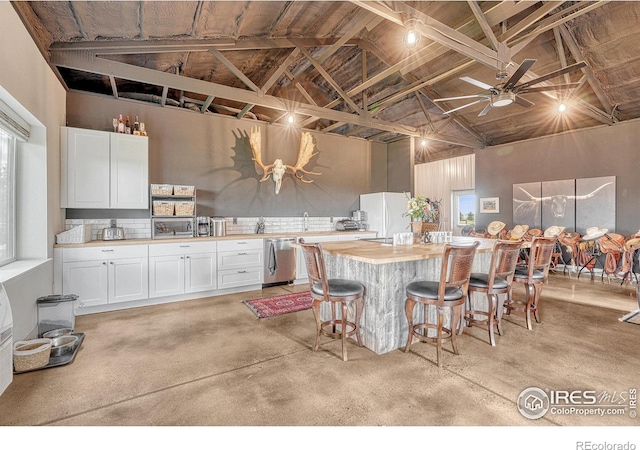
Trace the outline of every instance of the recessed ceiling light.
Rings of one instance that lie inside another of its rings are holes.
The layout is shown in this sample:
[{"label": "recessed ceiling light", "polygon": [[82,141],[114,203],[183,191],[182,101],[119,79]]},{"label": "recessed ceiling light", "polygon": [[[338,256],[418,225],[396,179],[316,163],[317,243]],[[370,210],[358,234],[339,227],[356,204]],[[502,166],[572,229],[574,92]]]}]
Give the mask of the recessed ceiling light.
[{"label": "recessed ceiling light", "polygon": [[423,138],[421,141],[421,145],[422,147],[426,147],[427,145],[427,140]]},{"label": "recessed ceiling light", "polygon": [[557,111],[561,113],[564,112],[568,109],[567,105],[564,103],[560,103],[557,108]]},{"label": "recessed ceiling light", "polygon": [[295,121],[295,119],[293,115],[291,114],[290,113],[287,117],[287,121],[289,124],[293,124]]}]

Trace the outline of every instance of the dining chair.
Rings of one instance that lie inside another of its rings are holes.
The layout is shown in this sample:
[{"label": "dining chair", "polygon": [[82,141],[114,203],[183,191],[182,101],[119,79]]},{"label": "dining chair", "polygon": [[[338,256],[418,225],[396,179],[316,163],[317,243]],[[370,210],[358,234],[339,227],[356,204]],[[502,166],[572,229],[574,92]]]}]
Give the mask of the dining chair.
[{"label": "dining chair", "polygon": [[[406,288],[405,312],[408,324],[408,337],[404,352],[410,351],[414,336],[421,341],[436,341],[437,363],[438,367],[442,367],[442,341],[446,339],[451,341],[454,354],[459,354],[456,336],[462,324],[461,320],[466,299],[468,295],[469,280],[476,249],[480,244],[479,240],[470,245],[463,245],[445,244],[443,254],[439,281],[420,280],[409,283]],[[414,308],[417,303],[424,305],[424,322],[414,323]],[[435,307],[437,314],[437,324],[429,323],[429,307]],[[449,327],[444,327],[444,312],[446,308],[451,312],[451,319]],[[436,337],[429,337],[427,333],[431,329],[436,331]]]},{"label": "dining chair", "polygon": [[536,323],[540,323],[539,313],[540,303],[540,299],[543,283],[547,280],[552,256],[555,246],[557,237],[553,237],[534,237],[531,244],[528,261],[526,265],[518,265],[515,270],[513,281],[524,285],[525,289],[525,300],[513,299],[512,291],[504,304],[505,311],[508,316],[513,312],[524,314],[528,330],[532,330],[531,315],[533,313]]},{"label": "dining chair", "polygon": [[[521,247],[523,241],[498,241],[494,246],[488,273],[470,273],[468,305],[464,317],[467,326],[480,325],[487,327],[491,346],[495,346],[495,339],[494,328],[497,328],[498,334],[502,336],[501,320],[503,303],[509,296]],[[473,292],[486,294],[487,307],[483,308],[480,301],[474,301]],[[503,298],[503,302],[499,302],[500,298]]]},{"label": "dining chair", "polygon": [[[316,321],[316,340],[312,351],[319,351],[321,335],[342,341],[342,360],[347,362],[347,350],[346,346],[347,338],[355,336],[359,346],[362,347],[360,332],[360,318],[364,308],[364,285],[358,281],[335,278],[327,278],[325,265],[321,246],[318,242],[313,244],[299,244],[302,249],[307,270],[312,301],[312,308]],[[330,305],[331,319],[322,321],[321,308],[322,303]],[[349,320],[349,307],[355,303],[354,319]],[[340,314],[336,314],[338,305]]]}]

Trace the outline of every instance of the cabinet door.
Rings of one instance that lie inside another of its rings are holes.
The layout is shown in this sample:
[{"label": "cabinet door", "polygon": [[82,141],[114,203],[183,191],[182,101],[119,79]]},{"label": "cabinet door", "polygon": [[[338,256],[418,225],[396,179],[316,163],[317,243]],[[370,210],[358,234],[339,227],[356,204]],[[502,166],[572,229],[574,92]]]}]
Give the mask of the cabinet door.
[{"label": "cabinet door", "polygon": [[149,257],[149,297],[151,298],[175,295],[184,293],[185,283],[184,285],[185,261],[184,256],[180,255],[173,255],[169,256],[155,256]]},{"label": "cabinet door", "polygon": [[109,303],[116,303],[144,299],[148,298],[149,285],[148,266],[148,257],[142,258],[134,258],[110,260],[108,266],[108,283]]},{"label": "cabinet door", "polygon": [[62,160],[62,208],[109,208],[109,159],[110,149],[109,132],[63,127],[61,132],[62,140],[61,146]]},{"label": "cabinet door", "polygon": [[203,253],[201,254],[191,254],[185,256],[185,292],[189,293],[206,291],[216,289],[217,284],[216,253]]},{"label": "cabinet door", "polygon": [[110,168],[111,172],[110,181],[110,207],[118,209],[145,209],[149,208],[148,193],[148,138],[138,136],[109,133],[111,137],[110,142]]},{"label": "cabinet door", "polygon": [[62,277],[63,294],[74,294],[78,295],[77,307],[86,307],[107,304],[108,300],[107,275],[107,262],[104,260],[89,261],[69,262],[63,264]]},{"label": "cabinet door", "polygon": [[[308,274],[304,257],[302,249],[298,247],[296,255],[296,280],[308,279]],[[339,240],[339,236],[300,236],[304,241],[306,243],[310,243],[327,242]]]}]

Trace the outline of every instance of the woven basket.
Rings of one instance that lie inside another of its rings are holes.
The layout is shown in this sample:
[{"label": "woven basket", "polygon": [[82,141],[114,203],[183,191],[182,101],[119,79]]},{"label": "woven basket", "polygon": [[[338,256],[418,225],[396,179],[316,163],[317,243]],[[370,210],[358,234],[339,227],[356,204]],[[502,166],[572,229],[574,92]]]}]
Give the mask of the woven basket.
[{"label": "woven basket", "polygon": [[74,227],[69,230],[60,233],[56,235],[56,244],[76,244],[85,243],[91,240],[91,225],[87,224]]},{"label": "woven basket", "polygon": [[186,196],[190,196],[194,195],[195,190],[195,186],[182,186],[174,185],[173,187],[173,191],[174,195]]},{"label": "woven basket", "polygon": [[174,215],[175,206],[175,202],[171,201],[153,201],[153,214],[157,216],[170,216]]},{"label": "woven basket", "polygon": [[189,216],[194,215],[195,202],[191,201],[185,201],[183,202],[176,202],[175,205],[175,214],[179,216]]},{"label": "woven basket", "polygon": [[15,372],[22,372],[32,370],[46,366],[49,362],[52,343],[52,339],[46,339],[42,338],[28,341],[18,341],[14,343],[14,350],[13,354],[14,368]]},{"label": "woven basket", "polygon": [[171,195],[173,192],[173,185],[167,184],[151,184],[151,194],[154,195]]}]

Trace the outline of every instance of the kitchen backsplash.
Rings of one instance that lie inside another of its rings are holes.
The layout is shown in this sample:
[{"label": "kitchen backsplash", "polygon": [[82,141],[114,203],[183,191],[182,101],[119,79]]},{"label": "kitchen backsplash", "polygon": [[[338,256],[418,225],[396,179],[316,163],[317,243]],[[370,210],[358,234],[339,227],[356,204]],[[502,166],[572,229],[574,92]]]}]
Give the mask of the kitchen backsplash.
[{"label": "kitchen backsplash", "polygon": [[[265,217],[265,233],[316,232],[334,231],[337,221],[345,218],[339,217],[308,217],[306,221],[307,226],[305,231],[305,219],[301,217]],[[125,228],[125,237],[129,239],[151,239],[150,219],[116,219],[117,226]],[[254,234],[259,217],[226,218],[226,234]],[[91,224],[91,240],[98,240],[102,229],[111,226],[111,219],[65,219],[65,231],[80,225]]]}]

